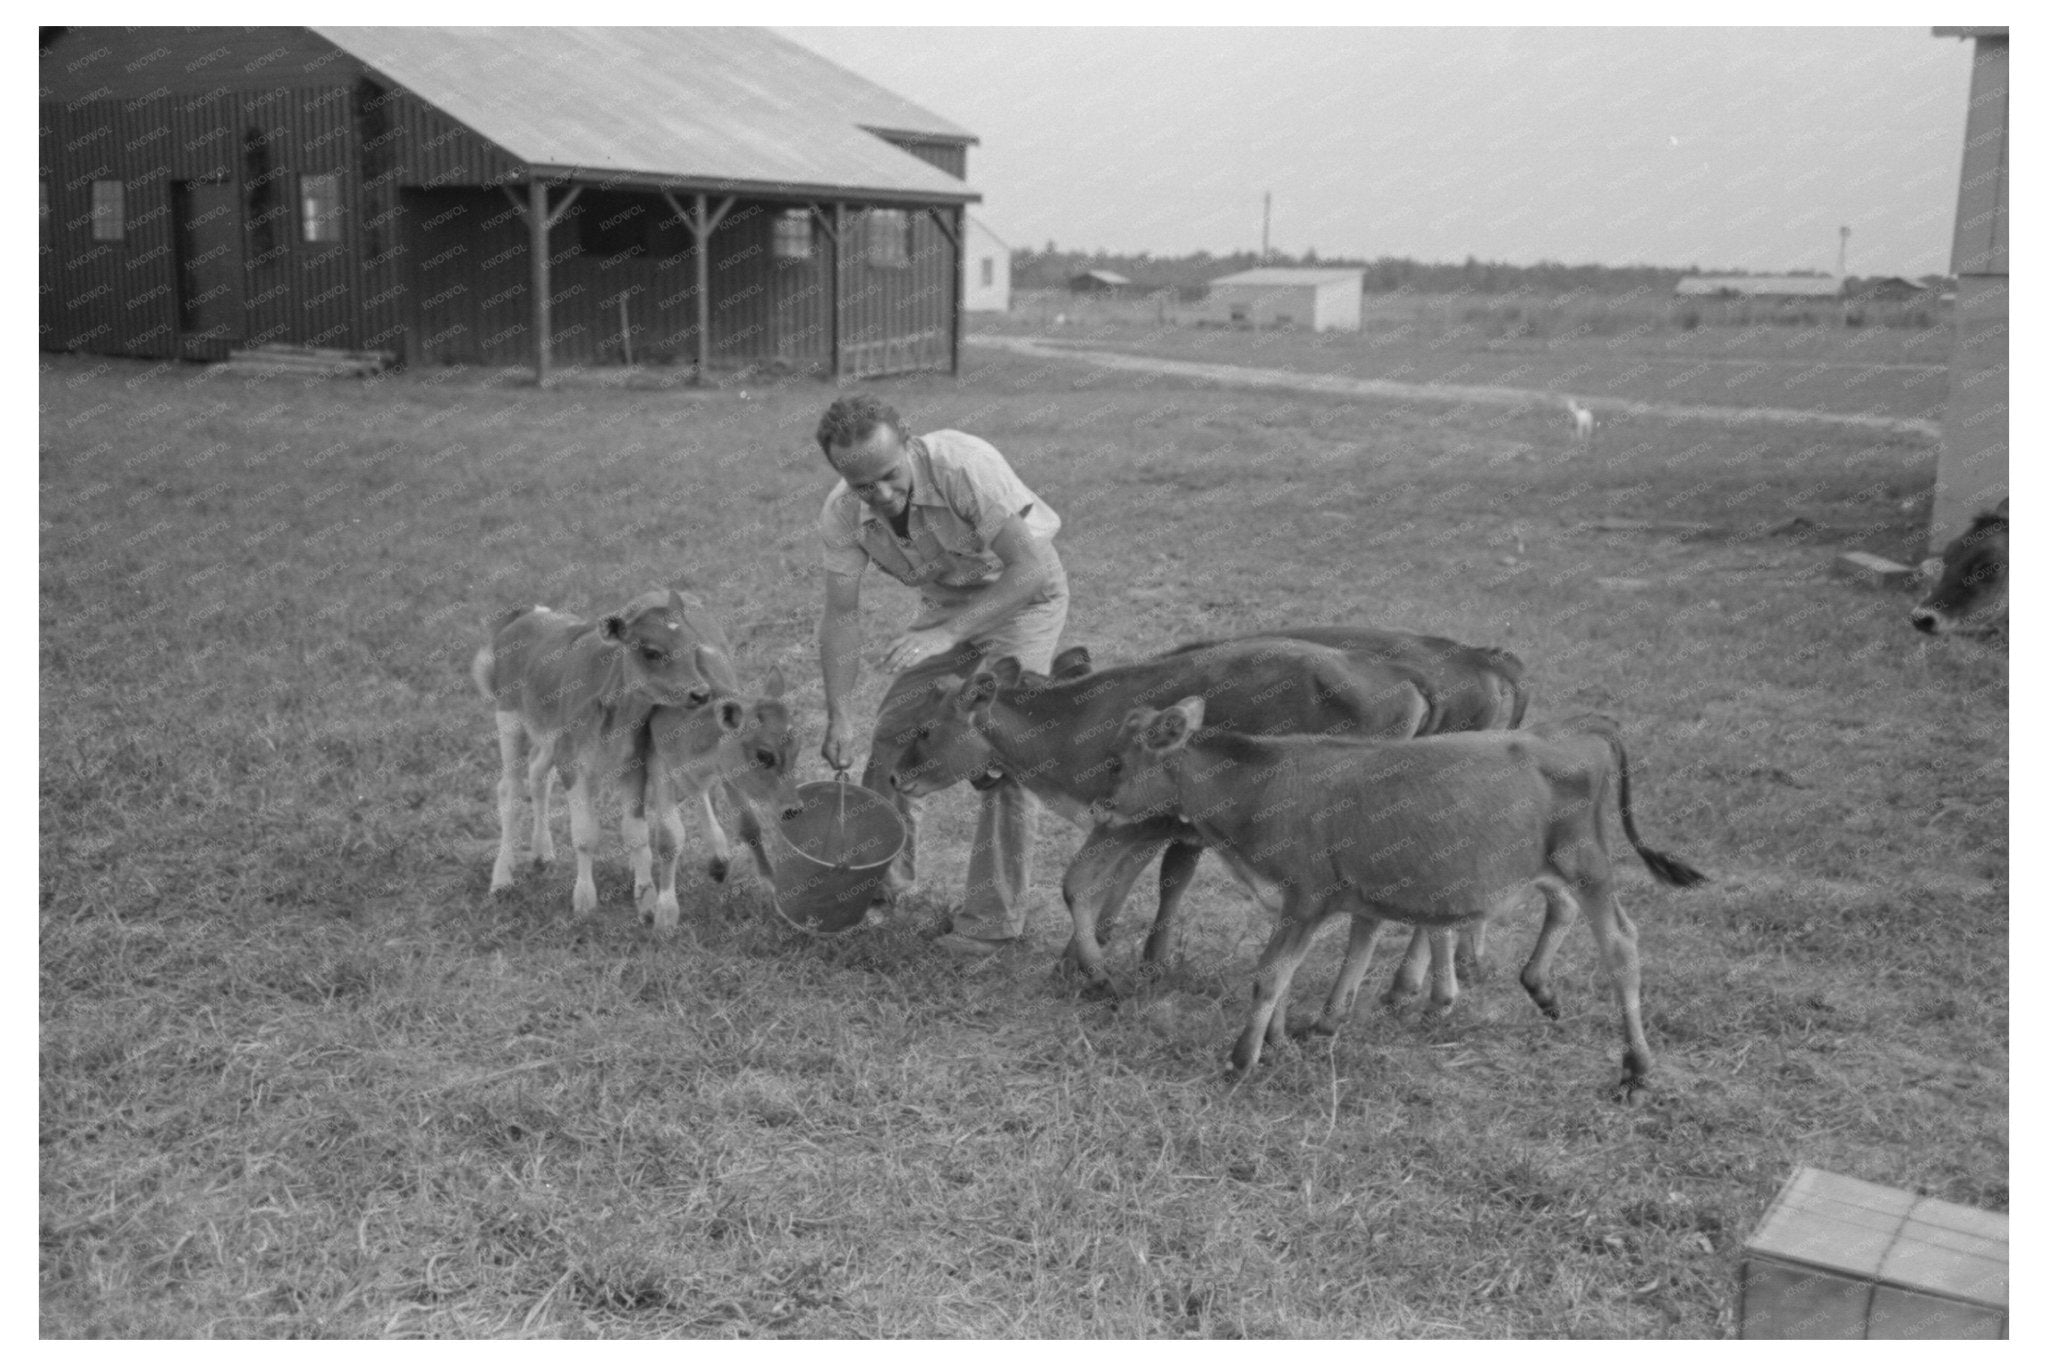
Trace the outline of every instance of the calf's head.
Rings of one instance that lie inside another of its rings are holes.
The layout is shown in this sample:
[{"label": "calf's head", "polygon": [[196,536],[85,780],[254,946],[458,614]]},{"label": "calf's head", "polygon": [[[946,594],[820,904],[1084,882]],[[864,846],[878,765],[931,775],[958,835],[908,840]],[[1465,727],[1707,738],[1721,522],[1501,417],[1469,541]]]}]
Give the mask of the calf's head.
[{"label": "calf's head", "polygon": [[802,810],[795,780],[796,740],[788,706],[781,699],[786,683],[779,667],[770,670],[762,696],[750,700],[729,695],[719,696],[713,704],[720,733],[720,773],[742,799],[754,806],[788,820]]},{"label": "calf's head", "polygon": [[1945,547],[1940,557],[1941,574],[1934,586],[1910,614],[1911,623],[1923,633],[1938,635],[1956,631],[1995,629],[2008,612],[2008,500],[2001,500],[1996,509],[1977,514],[1969,528]]},{"label": "calf's head", "polygon": [[1118,752],[1109,767],[1115,785],[1109,795],[1092,803],[1096,820],[1113,824],[1125,824],[1159,815],[1180,814],[1181,800],[1175,773],[1178,758],[1202,723],[1205,707],[1203,697],[1192,695],[1161,711],[1141,706],[1128,713],[1119,738]]},{"label": "calf's head", "polygon": [[715,691],[713,675],[719,669],[715,651],[687,619],[683,597],[673,589],[639,595],[618,612],[604,615],[597,624],[600,639],[618,648],[626,691],[642,694],[657,705],[694,707],[704,705]]},{"label": "calf's head", "polygon": [[910,796],[927,796],[961,781],[976,779],[989,772],[999,761],[993,749],[973,723],[976,708],[985,712],[998,690],[995,675],[981,671],[968,679],[944,678],[934,683],[927,711],[917,722],[912,738],[899,755],[890,775],[891,785]]}]

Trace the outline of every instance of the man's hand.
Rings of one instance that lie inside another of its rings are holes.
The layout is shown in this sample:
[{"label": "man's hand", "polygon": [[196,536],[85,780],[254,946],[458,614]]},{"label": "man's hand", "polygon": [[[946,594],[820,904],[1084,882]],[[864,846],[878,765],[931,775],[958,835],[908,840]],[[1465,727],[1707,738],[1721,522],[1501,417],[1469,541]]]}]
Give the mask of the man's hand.
[{"label": "man's hand", "polygon": [[943,628],[929,628],[905,633],[892,642],[882,658],[881,667],[894,673],[927,661],[952,649],[956,643],[951,634]]},{"label": "man's hand", "polygon": [[824,737],[820,752],[825,761],[836,771],[849,769],[853,764],[854,746],[851,727],[842,718],[828,718]]}]

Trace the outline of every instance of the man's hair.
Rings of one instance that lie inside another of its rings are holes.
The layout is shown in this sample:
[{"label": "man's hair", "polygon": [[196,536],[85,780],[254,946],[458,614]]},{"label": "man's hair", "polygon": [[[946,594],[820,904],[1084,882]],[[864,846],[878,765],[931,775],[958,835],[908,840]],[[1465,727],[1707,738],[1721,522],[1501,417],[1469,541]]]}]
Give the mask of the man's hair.
[{"label": "man's hair", "polygon": [[832,446],[850,446],[865,440],[880,426],[887,425],[900,437],[904,432],[902,421],[894,408],[873,395],[864,393],[840,397],[828,407],[816,430],[816,439],[830,464]]}]

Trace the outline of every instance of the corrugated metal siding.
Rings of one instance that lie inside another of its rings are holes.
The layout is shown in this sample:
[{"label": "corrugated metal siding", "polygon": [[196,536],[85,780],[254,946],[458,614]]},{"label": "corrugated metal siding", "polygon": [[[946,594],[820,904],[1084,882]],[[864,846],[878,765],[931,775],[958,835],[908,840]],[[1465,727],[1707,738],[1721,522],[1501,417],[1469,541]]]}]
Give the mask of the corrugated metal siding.
[{"label": "corrugated metal siding", "polygon": [[59,37],[40,58],[42,98],[66,103],[108,99],[124,101],[269,89],[298,84],[343,85],[363,74],[361,63],[303,27],[76,28]]},{"label": "corrugated metal siding", "polygon": [[390,122],[403,185],[436,188],[498,184],[521,176],[524,165],[402,87],[390,104]]},{"label": "corrugated metal siding", "polygon": [[[47,162],[61,171],[51,177],[53,241],[58,252],[56,330],[44,344],[118,354],[177,355],[179,322],[173,188],[181,180],[220,180],[236,184],[246,203],[247,175],[243,139],[251,128],[266,134],[279,211],[274,250],[260,256],[252,250],[246,221],[241,243],[245,267],[243,340],[348,347],[360,344],[355,301],[360,289],[362,235],[352,88],[298,86],[262,92],[45,104]],[[298,200],[302,175],[338,174],[345,204],[341,242],[304,242]],[[126,235],[122,243],[91,240],[91,182],[117,178],[124,183]]]},{"label": "corrugated metal siding", "polygon": [[[50,130],[45,153],[52,200],[52,240],[57,259],[53,269],[55,331],[43,343],[56,349],[79,349],[108,354],[173,355],[176,347],[176,277],[169,198],[169,160],[156,151],[169,138],[158,101],[45,103],[42,122]],[[97,180],[123,182],[125,236],[120,241],[95,242],[91,233],[92,183]]]},{"label": "corrugated metal siding", "polygon": [[[270,139],[274,169],[285,172],[278,181],[282,213],[273,253],[247,255],[246,340],[252,344],[285,342],[339,348],[356,345],[355,297],[360,276],[356,250],[361,235],[354,147],[354,94],[352,85],[317,89],[289,89],[239,97],[239,127],[262,130]],[[342,238],[339,242],[305,242],[298,199],[303,176],[333,174],[340,178],[344,206]]]},{"label": "corrugated metal siding", "polygon": [[1958,275],[2008,275],[2008,220],[2009,40],[2004,37],[1978,37],[1976,42],[1951,271]]},{"label": "corrugated metal siding", "polygon": [[865,219],[871,210],[848,212],[846,240],[842,244],[842,373],[852,377],[951,367],[955,248],[927,211],[910,215],[909,267],[875,266],[867,260]]}]

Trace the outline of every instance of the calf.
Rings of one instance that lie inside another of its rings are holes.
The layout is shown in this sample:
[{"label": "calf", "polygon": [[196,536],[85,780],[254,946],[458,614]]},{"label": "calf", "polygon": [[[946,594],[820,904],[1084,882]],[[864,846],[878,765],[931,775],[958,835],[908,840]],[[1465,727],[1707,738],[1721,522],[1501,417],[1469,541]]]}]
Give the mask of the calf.
[{"label": "calf", "polygon": [[[660,917],[645,819],[657,713],[662,713],[668,767],[690,776],[675,779],[678,790],[697,780],[707,737],[722,756],[719,772],[744,773],[748,758],[750,705],[731,697],[730,651],[722,631],[696,597],[657,589],[592,623],[542,606],[510,612],[499,618],[472,663],[472,679],[495,708],[502,768],[498,791],[500,842],[490,888],[497,893],[513,885],[516,819],[521,791],[532,800],[532,856],[542,866],[555,858],[549,822],[550,780],[557,775],[568,790],[577,872],[571,907],[579,915],[596,908],[592,860],[597,836],[596,795],[600,785],[617,784],[624,799],[623,836],[634,867],[636,897],[644,917]],[[657,812],[666,812],[668,784],[657,795]],[[773,718],[761,717],[761,729],[772,729]],[[683,718],[702,709],[704,721]]]},{"label": "calf", "polygon": [[[1278,923],[1256,971],[1252,1015],[1231,1054],[1234,1067],[1245,1072],[1284,1034],[1290,981],[1316,930],[1333,915],[1353,916],[1352,942],[1318,1026],[1331,1033],[1348,1016],[1380,923],[1389,920],[1437,930],[1482,922],[1513,907],[1532,886],[1546,897],[1547,917],[1520,981],[1545,1015],[1558,1016],[1548,971],[1558,940],[1582,907],[1590,913],[1604,968],[1621,1011],[1625,1043],[1623,1093],[1646,1085],[1652,1063],[1641,1019],[1635,928],[1614,895],[1602,812],[1610,775],[1616,776],[1622,829],[1653,875],[1670,886],[1692,886],[1704,877],[1679,859],[1642,846],[1633,822],[1627,757],[1615,725],[1602,717],[1585,717],[1553,733],[1456,734],[1411,741],[1246,736],[1216,729],[1197,733],[1205,718],[1204,699],[1192,696],[1163,711],[1137,707],[1127,718],[1113,792],[1099,804],[1105,820],[1136,821],[1176,814],[1194,825]],[[1438,967],[1437,989],[1455,995],[1455,980]]]},{"label": "calf", "polygon": [[1977,514],[1969,528],[1946,545],[1939,559],[1941,577],[1909,616],[1913,625],[1923,633],[1938,635],[1956,631],[1996,631],[2002,627],[2008,615],[2008,555],[2009,541],[2008,500],[2002,499],[1995,509]]},{"label": "calf", "polygon": [[[1069,650],[1056,659],[1052,678],[1023,673],[1015,658],[999,660],[967,681],[939,683],[918,737],[900,758],[891,781],[920,796],[998,764],[1042,800],[1090,832],[1064,878],[1063,892],[1076,927],[1065,956],[1098,982],[1105,981],[1101,948],[1109,924],[1144,865],[1162,848],[1159,910],[1144,950],[1148,963],[1162,958],[1204,841],[1192,826],[1170,817],[1124,826],[1094,825],[1088,803],[1108,794],[1120,727],[1133,705],[1158,705],[1195,691],[1207,695],[1215,723],[1253,734],[1338,733],[1399,738],[1448,730],[1505,728],[1518,724],[1528,703],[1519,660],[1509,653],[1403,632],[1347,627],[1309,627],[1238,639],[1187,645],[1150,660],[1090,673],[1085,651]],[[1394,991],[1414,985],[1426,943],[1418,937]],[[1468,939],[1475,971],[1483,964],[1483,943]]]},{"label": "calf", "polygon": [[[647,723],[643,833],[651,820],[656,836],[651,858],[656,882],[651,911],[637,873],[640,849],[629,846],[636,860],[636,887],[643,917],[663,932],[675,928],[680,915],[675,876],[684,842],[684,803],[697,813],[712,853],[706,868],[712,880],[723,882],[730,868],[731,849],[712,803],[713,786],[722,786],[734,801],[743,836],[764,878],[772,876],[761,841],[758,810],[766,809],[786,820],[802,810],[794,778],[796,741],[787,706],[780,699],[786,687],[779,668],[770,670],[762,698],[749,699],[722,691],[702,707],[655,707]],[[730,677],[730,666],[715,655],[706,660],[714,682]]]}]

